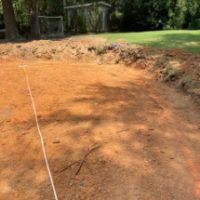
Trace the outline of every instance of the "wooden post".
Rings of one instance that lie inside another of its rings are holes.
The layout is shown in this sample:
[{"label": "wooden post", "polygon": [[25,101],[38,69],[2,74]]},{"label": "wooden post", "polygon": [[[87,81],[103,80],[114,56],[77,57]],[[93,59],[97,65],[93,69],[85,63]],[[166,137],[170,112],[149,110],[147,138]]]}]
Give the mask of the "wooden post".
[{"label": "wooden post", "polygon": [[69,9],[67,12],[68,17],[67,21],[68,19],[68,27],[72,26],[71,25],[71,11]]},{"label": "wooden post", "polygon": [[66,0],[63,0],[63,3],[64,9],[65,11],[66,4]]}]

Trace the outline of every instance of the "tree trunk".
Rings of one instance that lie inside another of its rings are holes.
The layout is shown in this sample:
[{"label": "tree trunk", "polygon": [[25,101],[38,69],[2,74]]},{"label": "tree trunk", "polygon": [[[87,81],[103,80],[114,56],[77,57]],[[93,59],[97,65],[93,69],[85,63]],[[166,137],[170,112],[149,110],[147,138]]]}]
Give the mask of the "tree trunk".
[{"label": "tree trunk", "polygon": [[31,30],[31,34],[33,38],[39,38],[40,36],[39,18],[38,17],[38,0],[31,0],[29,6],[30,4],[30,18]]},{"label": "tree trunk", "polygon": [[4,17],[6,32],[6,38],[10,40],[13,40],[18,38],[19,36],[19,34],[16,21],[13,7],[12,0],[2,0],[2,4],[3,8]]}]

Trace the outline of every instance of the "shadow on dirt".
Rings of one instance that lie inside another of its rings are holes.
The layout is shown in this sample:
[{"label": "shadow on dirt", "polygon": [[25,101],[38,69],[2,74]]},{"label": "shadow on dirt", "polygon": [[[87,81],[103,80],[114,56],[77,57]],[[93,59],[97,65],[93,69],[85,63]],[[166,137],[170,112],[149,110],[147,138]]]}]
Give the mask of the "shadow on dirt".
[{"label": "shadow on dirt", "polygon": [[[72,104],[81,106],[89,105],[91,114],[75,113],[69,110],[60,110],[40,117],[40,123],[43,131],[48,137],[46,147],[49,152],[50,164],[53,170],[57,188],[61,199],[93,199],[97,200],[104,199],[132,199],[133,195],[137,199],[151,199],[158,200],[163,199],[163,194],[165,200],[178,199],[185,200],[192,199],[196,199],[195,194],[196,186],[194,180],[197,172],[191,172],[190,168],[195,165],[191,160],[195,157],[199,157],[190,151],[191,143],[195,144],[197,149],[200,142],[195,140],[197,128],[186,117],[183,121],[182,113],[177,111],[172,105],[157,100],[157,93],[146,84],[127,82],[120,86],[111,86],[100,83],[92,85],[86,88],[84,93],[78,98],[72,99]],[[75,175],[78,165],[70,165],[82,158],[84,154],[93,144],[98,144],[102,147],[91,153],[86,159],[79,174]],[[32,129],[35,126],[34,122],[31,118],[30,121],[21,125],[21,128],[27,126]],[[22,160],[24,166],[32,161]],[[59,144],[54,144],[55,137],[59,140]],[[24,142],[22,138],[17,145],[21,145]],[[71,166],[63,171],[61,171],[68,166]],[[45,183],[49,180],[45,178]]]}]

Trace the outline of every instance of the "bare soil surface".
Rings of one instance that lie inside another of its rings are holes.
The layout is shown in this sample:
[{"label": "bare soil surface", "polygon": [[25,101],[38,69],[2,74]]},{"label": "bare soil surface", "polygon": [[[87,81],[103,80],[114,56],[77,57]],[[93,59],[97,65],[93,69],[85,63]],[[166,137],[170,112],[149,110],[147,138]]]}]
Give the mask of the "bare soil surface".
[{"label": "bare soil surface", "polygon": [[[165,84],[158,81],[149,72],[120,64],[105,64],[99,60],[93,60],[94,54],[81,56],[84,52],[83,46],[106,42],[93,39],[77,39],[72,41],[67,40],[55,41],[40,41],[17,44],[1,44],[0,69],[0,181],[0,199],[13,200],[53,200],[53,195],[46,168],[42,155],[40,142],[35,123],[30,99],[27,88],[24,71],[18,66],[25,65],[29,78],[38,113],[39,122],[45,139],[46,150],[60,200],[200,200],[200,116],[199,107],[192,101],[190,97]],[[38,59],[26,48],[37,48],[41,51],[51,47],[50,42],[54,45],[55,51],[64,46],[68,49],[61,51],[51,58],[45,58],[41,55]],[[24,57],[18,52],[17,48],[24,48]],[[79,53],[73,51],[78,45]],[[85,160],[80,168],[80,161]]]}]

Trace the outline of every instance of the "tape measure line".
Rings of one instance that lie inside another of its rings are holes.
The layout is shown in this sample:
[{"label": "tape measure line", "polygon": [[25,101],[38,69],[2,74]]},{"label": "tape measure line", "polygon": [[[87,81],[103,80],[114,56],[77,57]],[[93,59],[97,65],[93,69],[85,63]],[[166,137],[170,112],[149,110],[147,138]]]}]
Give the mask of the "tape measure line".
[{"label": "tape measure line", "polygon": [[25,66],[20,66],[24,68],[23,69],[25,73],[26,78],[27,86],[29,93],[31,99],[32,107],[34,114],[36,124],[39,136],[40,136],[41,143],[43,156],[47,169],[48,173],[52,188],[54,195],[55,200],[58,200],[58,197],[54,182],[51,171],[50,169],[48,160],[45,147],[44,140],[40,127],[39,123],[38,118],[37,112],[34,100],[31,89],[30,84],[29,78],[26,72]]}]

